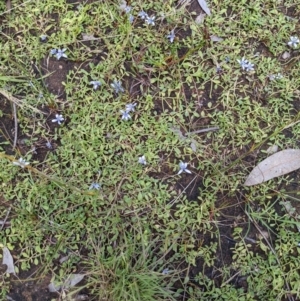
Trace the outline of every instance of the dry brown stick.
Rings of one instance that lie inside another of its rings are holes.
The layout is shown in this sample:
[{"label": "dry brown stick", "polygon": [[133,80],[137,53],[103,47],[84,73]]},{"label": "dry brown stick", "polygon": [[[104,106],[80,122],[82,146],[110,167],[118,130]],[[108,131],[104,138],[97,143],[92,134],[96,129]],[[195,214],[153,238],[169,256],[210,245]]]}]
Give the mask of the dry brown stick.
[{"label": "dry brown stick", "polygon": [[241,270],[239,271],[232,276],[223,283],[222,283],[221,287],[223,287],[229,283],[231,281],[242,272]]},{"label": "dry brown stick", "polygon": [[12,6],[11,4],[11,0],[7,0],[6,3],[6,8],[7,10],[11,10]]},{"label": "dry brown stick", "polygon": [[17,109],[15,103],[11,104],[13,105],[13,111],[14,119],[15,129],[14,136],[13,149],[15,149],[17,143],[18,131],[18,126],[17,113]]},{"label": "dry brown stick", "polygon": [[7,99],[13,103],[20,107],[25,106],[27,106],[29,108],[33,111],[37,113],[44,114],[43,112],[28,104],[27,104],[15,97],[7,91],[3,89],[0,89],[0,94],[1,94]]},{"label": "dry brown stick", "polygon": [[219,127],[212,127],[210,128],[202,129],[190,132],[187,132],[186,135],[195,134],[207,132],[211,131],[215,131],[219,130]]},{"label": "dry brown stick", "polygon": [[25,4],[30,2],[33,0],[28,0],[24,2],[19,5],[15,5],[13,9],[12,5],[11,0],[6,0],[6,6],[7,10],[3,13],[9,13],[14,9],[21,6],[25,5]]},{"label": "dry brown stick", "polygon": [[6,223],[8,217],[11,210],[11,207],[9,207],[6,214],[5,218],[1,226],[0,231],[1,231]]}]

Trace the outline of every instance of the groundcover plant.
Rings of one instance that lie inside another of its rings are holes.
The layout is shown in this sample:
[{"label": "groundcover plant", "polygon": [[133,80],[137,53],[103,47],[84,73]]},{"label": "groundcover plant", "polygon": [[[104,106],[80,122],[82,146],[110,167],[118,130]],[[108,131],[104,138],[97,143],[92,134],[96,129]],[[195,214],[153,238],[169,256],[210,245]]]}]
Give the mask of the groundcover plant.
[{"label": "groundcover plant", "polygon": [[243,185],[250,171],[260,162],[278,150],[299,149],[300,45],[300,4],[298,0],[277,1],[209,0],[98,1],[94,0],[7,0],[0,3],[0,209],[0,253],[4,264],[0,271],[1,300],[103,300],[112,301],[191,300],[300,300],[299,251],[300,242],[299,171],[249,187]]}]

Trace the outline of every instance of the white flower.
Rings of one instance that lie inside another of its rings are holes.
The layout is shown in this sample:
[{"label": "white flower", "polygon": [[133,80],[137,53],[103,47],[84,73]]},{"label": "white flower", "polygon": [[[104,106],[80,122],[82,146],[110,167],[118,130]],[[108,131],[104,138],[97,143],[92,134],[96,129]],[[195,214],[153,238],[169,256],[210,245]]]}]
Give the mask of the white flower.
[{"label": "white flower", "polygon": [[52,149],[53,148],[51,143],[48,141],[46,142],[46,146],[48,149]]},{"label": "white flower", "polygon": [[243,70],[245,70],[245,69],[248,64],[248,59],[247,61],[244,57],[240,60],[237,60]]},{"label": "white flower", "polygon": [[57,53],[57,49],[51,49],[50,52],[51,55],[55,55]]},{"label": "white flower", "polygon": [[47,36],[43,34],[43,35],[40,36],[41,41],[43,41],[43,42],[47,40]]},{"label": "white flower", "polygon": [[191,171],[187,169],[187,167],[188,163],[180,162],[179,165],[180,170],[179,170],[178,174],[182,174],[180,173],[185,172],[191,174]]},{"label": "white flower", "polygon": [[253,71],[254,69],[254,64],[253,64],[247,60],[243,57],[241,60],[237,60],[243,70],[249,71]]},{"label": "white flower", "polygon": [[131,116],[130,116],[128,111],[127,110],[123,111],[125,110],[120,110],[120,111],[122,115],[122,120],[128,121],[127,120],[131,119]]},{"label": "white flower", "polygon": [[129,7],[126,2],[127,1],[122,1],[122,2],[119,7],[121,11],[124,11],[125,13],[129,13],[131,10],[132,9],[130,5]]},{"label": "white flower", "polygon": [[101,82],[99,81],[90,81],[90,84],[93,85],[93,89],[96,90],[101,86]]},{"label": "white flower", "polygon": [[94,190],[99,190],[101,186],[99,183],[96,183],[94,182],[90,185],[89,190],[96,189]]},{"label": "white flower", "polygon": [[130,104],[126,104],[126,111],[129,112],[134,112],[135,110],[135,106],[138,104],[134,103],[128,103]]},{"label": "white flower", "polygon": [[141,19],[145,19],[148,18],[148,14],[142,10],[142,11],[139,12],[138,15]]},{"label": "white flower", "polygon": [[67,58],[67,54],[65,54],[65,52],[67,49],[65,48],[63,49],[57,49],[56,53],[54,54],[56,57],[58,61],[61,57],[66,58]]},{"label": "white flower", "polygon": [[124,92],[124,88],[122,86],[121,82],[116,80],[114,80],[112,84],[111,82],[111,87],[114,89],[117,94],[120,92]]},{"label": "white flower", "polygon": [[250,61],[247,66],[245,68],[247,72],[252,71],[254,71],[254,63],[253,65]]},{"label": "white flower", "polygon": [[175,36],[174,29],[170,32],[171,33],[167,35],[167,38],[171,41],[169,42],[173,43]]},{"label": "white flower", "polygon": [[292,36],[291,35],[290,40],[287,44],[292,48],[297,48],[297,47],[299,43],[300,42],[298,37],[294,36]]},{"label": "white flower", "polygon": [[130,23],[133,23],[134,20],[134,16],[131,14],[130,13],[128,18]]},{"label": "white flower", "polygon": [[155,16],[153,16],[149,17],[148,14],[145,18],[145,22],[146,24],[154,26],[155,24]]},{"label": "white flower", "polygon": [[14,165],[19,166],[23,168],[30,164],[30,163],[25,160],[26,159],[21,158],[20,157],[18,161],[14,161],[13,163]]},{"label": "white flower", "polygon": [[269,78],[271,81],[275,80],[279,80],[283,78],[283,75],[280,73],[276,74],[271,74],[270,73]]},{"label": "white flower", "polygon": [[55,117],[57,118],[53,119],[52,118],[52,122],[57,122],[60,126],[61,123],[64,119],[62,115],[56,114]]},{"label": "white flower", "polygon": [[147,164],[146,160],[144,155],[138,158],[138,163],[145,165]]}]

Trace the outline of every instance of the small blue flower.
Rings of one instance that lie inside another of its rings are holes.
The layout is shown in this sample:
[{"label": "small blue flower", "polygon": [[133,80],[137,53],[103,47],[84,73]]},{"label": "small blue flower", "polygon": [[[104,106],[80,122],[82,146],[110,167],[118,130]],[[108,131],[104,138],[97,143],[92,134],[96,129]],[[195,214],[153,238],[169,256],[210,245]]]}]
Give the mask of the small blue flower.
[{"label": "small blue flower", "polygon": [[170,272],[171,271],[167,268],[165,268],[162,272],[163,275],[168,275]]},{"label": "small blue flower", "polygon": [[57,122],[60,126],[61,123],[64,119],[62,115],[56,114],[55,117],[57,118],[53,119],[52,118],[52,122]]},{"label": "small blue flower", "polygon": [[67,54],[66,56],[65,52],[67,49],[65,48],[63,49],[57,49],[57,51],[55,55],[57,59],[58,60],[63,57],[66,58],[67,58]]},{"label": "small blue flower", "polygon": [[39,100],[43,98],[44,97],[42,92],[39,92],[38,98]]},{"label": "small blue flower", "polygon": [[127,5],[126,1],[123,0],[119,7],[121,10],[122,11],[123,11],[127,14],[131,11],[132,7]]},{"label": "small blue flower", "polygon": [[124,88],[122,86],[120,81],[114,80],[112,84],[111,85],[112,89],[113,88],[117,94],[120,92],[124,92]]},{"label": "small blue flower", "polygon": [[128,111],[127,110],[123,111],[125,110],[120,110],[120,111],[122,115],[122,120],[128,121],[127,120],[131,119],[131,116],[130,116]]},{"label": "small blue flower", "polygon": [[134,19],[134,16],[131,14],[130,13],[128,20],[129,18],[129,22],[132,23],[133,23]]},{"label": "small blue flower", "polygon": [[134,112],[135,110],[135,105],[136,107],[137,103],[128,103],[130,104],[126,104],[126,111],[129,112]]},{"label": "small blue flower", "polygon": [[40,36],[40,40],[43,42],[45,42],[47,40],[47,36],[43,34],[43,35]]},{"label": "small blue flower", "polygon": [[244,57],[240,60],[237,60],[243,70],[245,70],[245,69],[248,65],[249,61],[248,63],[248,59],[247,61]]},{"label": "small blue flower", "polygon": [[57,49],[51,49],[50,52],[51,55],[55,55],[57,53]]},{"label": "small blue flower", "polygon": [[187,167],[188,163],[185,163],[181,161],[179,164],[179,166],[180,170],[179,170],[178,174],[182,174],[180,173],[185,172],[191,174],[191,171],[187,169]]},{"label": "small blue flower", "polygon": [[297,48],[299,43],[300,42],[298,37],[294,36],[292,36],[291,35],[290,40],[287,44],[292,48]]},{"label": "small blue flower", "polygon": [[283,75],[280,73],[276,74],[271,74],[270,73],[269,78],[271,81],[275,80],[279,80],[283,78]]},{"label": "small blue flower", "polygon": [[254,69],[254,64],[253,64],[247,60],[243,57],[241,60],[237,60],[243,70],[246,70],[247,72],[249,71],[253,71]]},{"label": "small blue flower", "polygon": [[25,160],[26,159],[21,158],[20,157],[18,161],[15,161],[14,160],[13,165],[20,166],[22,168],[23,168],[30,164],[30,163]]},{"label": "small blue flower", "polygon": [[146,24],[154,26],[155,24],[155,16],[151,16],[150,18],[147,14],[147,18],[146,16],[145,21]]},{"label": "small blue flower", "polygon": [[90,185],[89,190],[94,190],[92,189],[99,190],[101,187],[102,186],[98,183],[97,183],[94,182]]},{"label": "small blue flower", "polygon": [[127,13],[128,14],[131,10],[132,9],[131,6],[127,6],[127,4],[123,9],[125,13]]},{"label": "small blue flower", "polygon": [[254,63],[253,65],[250,61],[247,66],[246,65],[245,69],[247,72],[252,71],[254,71]]},{"label": "small blue flower", "polygon": [[147,164],[146,160],[144,155],[138,158],[138,163],[145,165]]},{"label": "small blue flower", "polygon": [[148,14],[142,10],[142,11],[139,12],[138,15],[141,19],[147,19],[148,18]]},{"label": "small blue flower", "polygon": [[167,35],[167,38],[171,41],[169,42],[173,43],[175,36],[174,29],[170,32],[171,33]]},{"label": "small blue flower", "polygon": [[48,141],[47,140],[46,146],[48,149],[52,149],[53,148],[51,143]]},{"label": "small blue flower", "polygon": [[270,78],[268,79],[272,81],[276,79],[275,75],[276,76],[275,74],[270,74],[268,77]]},{"label": "small blue flower", "polygon": [[90,84],[93,85],[93,89],[96,90],[101,86],[101,82],[99,81],[90,81]]}]

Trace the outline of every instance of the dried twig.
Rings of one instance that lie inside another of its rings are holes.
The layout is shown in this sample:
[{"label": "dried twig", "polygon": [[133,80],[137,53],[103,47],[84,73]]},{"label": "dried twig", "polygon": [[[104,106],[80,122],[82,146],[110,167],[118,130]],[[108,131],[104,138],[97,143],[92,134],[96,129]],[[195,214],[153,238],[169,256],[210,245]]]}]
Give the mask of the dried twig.
[{"label": "dried twig", "polygon": [[21,100],[15,97],[10,93],[7,91],[3,89],[0,89],[0,94],[1,94],[10,101],[16,105],[20,107],[25,106],[26,106],[32,110],[33,111],[40,114],[46,114],[41,111],[30,105],[25,103]]},{"label": "dried twig", "polygon": [[223,287],[229,283],[231,281],[242,272],[241,270],[239,271],[232,276],[223,283],[222,283],[221,287]]},{"label": "dried twig", "polygon": [[215,131],[219,130],[219,127],[210,127],[212,128],[208,128],[194,131],[191,132],[187,132],[186,135],[196,134],[201,133],[203,133],[211,131]]},{"label": "dried twig", "polygon": [[32,1],[33,0],[28,0],[24,2],[19,5],[17,5],[15,4],[13,8],[12,5],[11,0],[6,0],[6,9],[8,9],[1,14],[1,15],[6,13],[10,13],[12,10],[18,8],[16,7],[20,7],[23,6]]},{"label": "dried twig", "polygon": [[11,104],[13,105],[13,111],[14,119],[15,129],[14,136],[13,149],[15,149],[17,142],[18,132],[18,128],[17,113],[17,109],[15,103]]},{"label": "dried twig", "polygon": [[[0,220],[0,225],[10,225],[11,223],[7,221],[5,222],[4,220]],[[2,226],[0,229],[1,231]]]},{"label": "dried twig", "polygon": [[9,207],[6,214],[5,218],[0,228],[0,232],[1,231],[6,223],[6,222],[11,210],[11,207]]},{"label": "dried twig", "polygon": [[7,10],[11,10],[12,9],[11,0],[6,0],[6,8]]},{"label": "dried twig", "polygon": [[173,205],[180,197],[187,189],[195,180],[198,176],[197,174],[190,182],[177,197],[167,204],[169,205]]},{"label": "dried twig", "polygon": [[178,6],[186,7],[187,6],[191,4],[191,0],[179,0],[178,2]]}]

